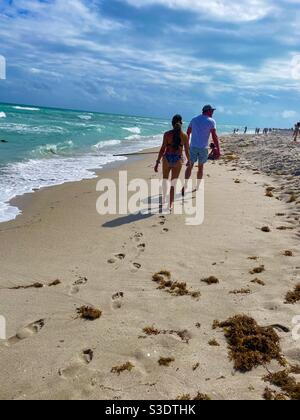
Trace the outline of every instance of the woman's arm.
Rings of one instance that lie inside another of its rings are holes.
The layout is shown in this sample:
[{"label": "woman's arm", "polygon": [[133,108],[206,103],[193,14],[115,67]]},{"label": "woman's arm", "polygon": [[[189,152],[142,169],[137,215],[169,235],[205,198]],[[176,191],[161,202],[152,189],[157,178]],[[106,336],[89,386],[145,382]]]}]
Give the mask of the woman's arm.
[{"label": "woman's arm", "polygon": [[187,160],[189,164],[191,160],[190,155],[190,147],[189,136],[184,134],[184,146],[185,152],[187,159]]},{"label": "woman's arm", "polygon": [[157,174],[158,170],[161,160],[165,153],[167,146],[167,140],[166,135],[165,133],[163,143],[158,156],[158,161],[157,159],[155,167],[154,169]]}]

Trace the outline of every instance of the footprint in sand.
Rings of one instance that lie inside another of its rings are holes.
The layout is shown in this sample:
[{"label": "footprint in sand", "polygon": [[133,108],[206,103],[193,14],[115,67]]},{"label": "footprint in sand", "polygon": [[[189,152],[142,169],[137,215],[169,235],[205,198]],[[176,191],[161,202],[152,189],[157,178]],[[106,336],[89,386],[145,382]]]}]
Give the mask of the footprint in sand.
[{"label": "footprint in sand", "polygon": [[142,234],[144,233],[136,232],[134,236],[134,239],[136,242],[140,242],[142,239],[144,235]]},{"label": "footprint in sand", "polygon": [[76,377],[80,370],[85,367],[89,365],[92,361],[94,357],[94,351],[90,349],[86,349],[76,356],[67,368],[61,369],[59,369],[59,376],[63,378],[63,379],[67,379]]},{"label": "footprint in sand", "polygon": [[118,292],[112,296],[112,308],[116,310],[121,308],[122,306],[122,302],[124,298],[124,293],[122,292]]},{"label": "footprint in sand", "polygon": [[131,271],[132,273],[136,273],[138,271],[142,268],[142,265],[138,263],[133,263],[132,266]]},{"label": "footprint in sand", "polygon": [[166,222],[167,221],[165,216],[161,216],[159,217],[160,221],[159,224],[162,226],[164,226]]},{"label": "footprint in sand", "polygon": [[123,261],[126,257],[126,255],[122,253],[118,254],[116,254],[115,256],[108,260],[109,265],[110,264],[114,264],[119,261]]},{"label": "footprint in sand", "polygon": [[28,325],[25,327],[19,330],[15,336],[8,339],[6,343],[9,346],[14,345],[26,339],[27,339],[36,334],[38,334],[45,325],[45,320],[41,319]]},{"label": "footprint in sand", "polygon": [[87,284],[88,280],[86,277],[79,276],[77,280],[73,283],[70,290],[70,294],[73,295],[79,293],[81,287]]},{"label": "footprint in sand", "polygon": [[137,246],[137,251],[138,249],[139,253],[141,253],[145,252],[146,248],[146,244],[144,243],[141,244]]},{"label": "footprint in sand", "polygon": [[111,258],[107,261],[107,263],[113,266],[116,266],[116,271],[120,266],[121,262],[126,258],[126,254],[122,253],[118,253],[120,254],[116,254]]}]

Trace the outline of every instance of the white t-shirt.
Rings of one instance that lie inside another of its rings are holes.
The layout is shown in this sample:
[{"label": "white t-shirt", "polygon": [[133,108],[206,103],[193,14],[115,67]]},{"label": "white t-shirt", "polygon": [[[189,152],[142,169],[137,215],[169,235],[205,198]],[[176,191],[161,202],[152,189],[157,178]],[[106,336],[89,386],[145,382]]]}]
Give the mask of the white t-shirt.
[{"label": "white t-shirt", "polygon": [[193,129],[192,130],[192,134],[191,147],[200,148],[208,148],[209,144],[209,140],[211,132],[211,130],[216,129],[216,121],[213,119],[205,115],[201,115],[194,118],[191,122],[189,128]]}]

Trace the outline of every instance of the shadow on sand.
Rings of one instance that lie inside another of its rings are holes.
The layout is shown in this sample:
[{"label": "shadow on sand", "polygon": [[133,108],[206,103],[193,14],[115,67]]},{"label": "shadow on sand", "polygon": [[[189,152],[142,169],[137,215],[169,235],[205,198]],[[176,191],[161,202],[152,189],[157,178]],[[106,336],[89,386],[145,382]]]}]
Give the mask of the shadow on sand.
[{"label": "shadow on sand", "polygon": [[145,214],[140,213],[136,214],[133,214],[118,218],[114,220],[107,222],[106,223],[102,225],[102,227],[107,228],[114,228],[126,225],[140,221],[149,219],[154,215],[152,214]]}]

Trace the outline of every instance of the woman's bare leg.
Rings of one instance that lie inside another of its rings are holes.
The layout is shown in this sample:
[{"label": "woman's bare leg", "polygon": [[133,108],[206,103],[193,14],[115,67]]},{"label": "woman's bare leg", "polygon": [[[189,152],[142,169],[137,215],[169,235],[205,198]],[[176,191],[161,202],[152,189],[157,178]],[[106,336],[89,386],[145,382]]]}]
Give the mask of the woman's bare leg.
[{"label": "woman's bare leg", "polygon": [[172,168],[172,183],[170,195],[170,211],[172,211],[174,207],[175,196],[176,184],[180,176],[180,175],[182,168],[182,162],[177,162],[179,163],[175,166],[177,167]]},{"label": "woman's bare leg", "polygon": [[172,169],[166,159],[164,159],[163,164],[163,205],[166,204],[166,200],[168,192],[168,183],[170,174]]}]

